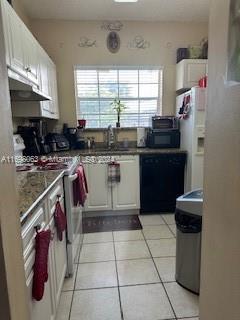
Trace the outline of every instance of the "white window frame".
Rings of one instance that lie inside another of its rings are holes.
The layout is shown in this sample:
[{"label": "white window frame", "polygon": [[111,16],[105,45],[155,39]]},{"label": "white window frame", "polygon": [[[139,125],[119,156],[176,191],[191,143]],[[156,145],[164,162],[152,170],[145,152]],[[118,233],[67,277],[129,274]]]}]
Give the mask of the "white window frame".
[{"label": "white window frame", "polygon": [[[100,101],[108,101],[112,98],[100,98],[99,93],[99,80],[97,84],[98,86],[98,97],[90,98],[82,98],[78,97],[77,88],[77,70],[94,70],[98,71],[113,70],[159,70],[158,85],[157,111],[155,115],[162,115],[163,109],[163,92],[164,86],[163,82],[164,78],[164,68],[161,66],[155,66],[151,65],[151,66],[146,65],[138,66],[104,66],[74,65],[74,80],[75,92],[76,110],[77,120],[79,119],[78,114],[79,116],[78,108],[79,110],[80,101],[94,101],[98,100],[100,105]],[[139,98],[139,95],[138,98],[126,98],[128,101],[135,100],[153,100],[153,98]],[[100,129],[105,127],[96,127],[96,129]],[[138,83],[135,84],[140,85],[139,78],[138,79]],[[118,87],[118,97],[119,95],[119,86]],[[99,111],[99,117],[102,115]],[[125,98],[119,98],[124,100]],[[91,130],[94,127],[90,127]],[[119,85],[119,80],[117,84]],[[122,128],[127,128],[126,126]],[[131,127],[137,127],[133,126]],[[145,83],[148,84],[150,83]]]}]

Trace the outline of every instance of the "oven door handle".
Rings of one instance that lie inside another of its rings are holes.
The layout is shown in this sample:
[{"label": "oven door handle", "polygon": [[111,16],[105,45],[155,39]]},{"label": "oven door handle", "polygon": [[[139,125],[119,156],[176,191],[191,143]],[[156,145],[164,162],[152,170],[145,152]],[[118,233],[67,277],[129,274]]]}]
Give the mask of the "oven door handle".
[{"label": "oven door handle", "polygon": [[77,173],[73,175],[69,175],[68,179],[70,179],[68,180],[72,182],[78,178],[78,174]]}]

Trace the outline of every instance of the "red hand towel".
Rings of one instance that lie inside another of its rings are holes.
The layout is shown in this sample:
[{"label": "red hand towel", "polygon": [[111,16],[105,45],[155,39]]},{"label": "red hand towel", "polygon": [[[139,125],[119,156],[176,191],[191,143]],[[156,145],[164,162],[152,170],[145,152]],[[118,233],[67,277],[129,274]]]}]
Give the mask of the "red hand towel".
[{"label": "red hand towel", "polygon": [[44,285],[46,281],[47,283],[48,277],[48,256],[49,246],[51,238],[51,232],[52,231],[49,230],[45,231],[37,232],[37,234],[35,238],[36,243],[35,246],[35,261],[33,269],[34,269],[33,283],[32,290],[32,296],[35,300],[39,301],[42,299],[44,292]]},{"label": "red hand towel", "polygon": [[55,223],[58,235],[58,238],[61,242],[63,237],[62,234],[66,229],[67,222],[66,217],[62,209],[61,205],[59,201],[57,201],[54,214]]},{"label": "red hand towel", "polygon": [[78,178],[74,181],[73,186],[74,204],[76,207],[79,203],[83,207],[86,200],[88,191],[87,179],[86,178],[84,169],[82,165],[79,165],[79,166],[76,171]]}]

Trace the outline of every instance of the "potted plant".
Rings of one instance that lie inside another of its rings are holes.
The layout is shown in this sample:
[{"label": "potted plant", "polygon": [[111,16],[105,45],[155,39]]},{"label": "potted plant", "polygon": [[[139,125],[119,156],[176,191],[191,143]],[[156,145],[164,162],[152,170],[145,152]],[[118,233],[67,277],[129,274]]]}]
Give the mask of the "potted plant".
[{"label": "potted plant", "polygon": [[113,108],[113,110],[117,112],[117,120],[116,127],[120,127],[120,116],[122,112],[126,109],[126,106],[122,103],[120,99],[116,98],[115,98],[113,102],[112,101],[111,105]]}]

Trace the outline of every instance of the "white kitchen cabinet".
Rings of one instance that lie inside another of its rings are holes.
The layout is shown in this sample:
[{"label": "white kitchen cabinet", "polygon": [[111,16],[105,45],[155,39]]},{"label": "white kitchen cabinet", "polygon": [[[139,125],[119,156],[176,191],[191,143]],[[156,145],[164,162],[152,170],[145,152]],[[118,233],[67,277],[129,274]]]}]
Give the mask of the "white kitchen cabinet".
[{"label": "white kitchen cabinet", "polygon": [[10,5],[6,0],[1,0],[4,20],[4,32],[6,51],[6,58],[8,66],[12,70],[23,76],[29,80],[34,84],[38,86],[39,84],[39,65],[37,53],[37,42],[31,33]]},{"label": "white kitchen cabinet", "polygon": [[49,58],[48,65],[48,71],[49,87],[50,95],[52,99],[51,101],[46,101],[46,103],[49,103],[49,107],[50,113],[49,118],[56,119],[60,118],[59,117],[58,97],[57,86],[57,80],[56,67],[54,63]]},{"label": "white kitchen cabinet", "polygon": [[207,75],[208,60],[204,59],[185,59],[181,61],[176,65],[176,91],[180,91],[182,92],[188,90],[193,87],[198,85],[199,80],[203,77]]},{"label": "white kitchen cabinet", "polygon": [[120,156],[116,157],[116,161],[120,163],[121,179],[120,183],[118,183],[112,188],[113,204],[113,210],[121,210],[140,209],[140,192],[139,169],[139,156],[129,156]]},{"label": "white kitchen cabinet", "polygon": [[49,320],[54,319],[52,309],[51,296],[50,277],[48,280],[45,284],[44,296],[42,300],[40,301],[36,301],[32,299],[32,290],[33,276],[33,272],[31,272],[29,276],[26,280],[27,292],[29,302],[30,301],[29,305],[30,317],[31,320],[42,320],[44,319]]},{"label": "white kitchen cabinet", "polygon": [[139,171],[139,157],[134,155],[129,155],[127,156],[123,155],[114,157],[116,161],[120,163],[121,181],[111,186],[108,185],[108,164],[87,164],[84,166],[88,183],[89,192],[84,209],[86,211],[98,211],[121,210],[140,209],[140,194]]},{"label": "white kitchen cabinet", "polygon": [[11,105],[12,109],[12,113],[14,117],[42,117],[52,119],[59,119],[58,95],[57,88],[57,81],[56,68],[54,64],[48,56],[42,52],[40,52],[40,80],[41,78],[40,85],[40,90],[43,90],[43,92],[51,97],[51,101],[39,101],[17,102],[13,101]]},{"label": "white kitchen cabinet", "polygon": [[[19,74],[27,78],[27,66],[25,65],[24,50],[25,41],[24,40],[24,33],[23,28],[24,24],[16,13],[10,6],[7,2],[6,0],[1,1],[5,2],[4,6],[7,10],[8,16],[9,22],[8,20],[9,26],[9,33],[5,36],[8,37],[9,45],[9,51],[10,57],[9,62],[9,66],[12,70],[17,72]],[[5,12],[2,13],[5,14]]]},{"label": "white kitchen cabinet", "polygon": [[12,105],[12,112],[14,117],[44,117],[52,119],[59,119],[58,96],[57,89],[56,66],[41,46],[10,5],[6,0],[0,0],[2,11],[6,52],[6,57],[8,68],[19,76],[26,78],[29,84],[31,84],[39,89],[44,93],[51,97],[51,101],[46,101],[34,102],[30,101],[26,102],[14,102]]},{"label": "white kitchen cabinet", "polygon": [[[31,215],[28,222],[27,220],[22,228],[23,252],[26,280],[27,293],[29,302],[30,320],[51,320],[55,319],[57,308],[59,301],[64,279],[66,274],[67,265],[66,242],[66,232],[63,233],[63,240],[59,241],[53,215],[55,209],[55,205],[59,194],[62,208],[64,208],[64,198],[62,181],[58,181],[52,189],[42,201]],[[42,227],[41,228],[46,230],[50,229],[54,235],[49,247],[48,262],[48,280],[45,284],[43,297],[41,301],[37,301],[32,298],[33,269],[35,258],[35,240],[36,232],[34,227],[38,225]]]},{"label": "white kitchen cabinet", "polygon": [[[32,235],[31,241],[24,251],[24,255],[26,282],[27,292],[29,304],[30,318],[32,320],[41,320],[43,319],[50,320],[54,319],[54,316],[56,312],[55,294],[54,267],[54,261],[53,250],[54,244],[52,241],[50,242],[48,258],[48,280],[49,281],[45,282],[43,298],[39,301],[34,300],[32,297],[32,292],[33,278],[34,274],[33,269],[35,258],[35,249],[34,245],[36,232],[35,234],[34,225],[31,230],[29,227],[29,230]],[[35,211],[38,216],[41,211],[40,211],[43,207],[47,208],[45,201],[41,207]],[[42,223],[42,227],[46,230],[53,227],[51,225]],[[41,219],[45,220],[46,215]],[[34,218],[35,214],[34,212],[33,216]]]},{"label": "white kitchen cabinet", "polygon": [[40,88],[42,92],[43,92],[51,97],[51,101],[40,101],[39,106],[42,117],[45,117],[54,119],[58,119],[59,117],[58,97],[57,86],[57,81],[56,66],[45,52],[44,50],[42,51],[40,55],[40,68],[41,84]]},{"label": "white kitchen cabinet", "polygon": [[9,6],[7,2],[8,1],[0,1],[1,5],[3,14],[2,13],[3,25],[4,38],[6,57],[6,62],[9,67],[10,63],[10,42],[9,44],[10,36],[10,27],[9,23],[10,17],[9,18],[10,13]]},{"label": "white kitchen cabinet", "polygon": [[24,51],[24,62],[27,73],[27,77],[30,81],[40,87],[39,61],[38,48],[38,44],[36,40],[31,33],[23,23],[22,22],[22,27],[23,31],[22,38],[24,48],[23,53]]},{"label": "white kitchen cabinet", "polygon": [[89,191],[87,199],[84,208],[85,211],[103,211],[112,209],[112,196],[111,187],[109,187],[107,179],[107,172],[108,167],[107,164],[91,164],[89,163],[84,165],[88,186]]}]

